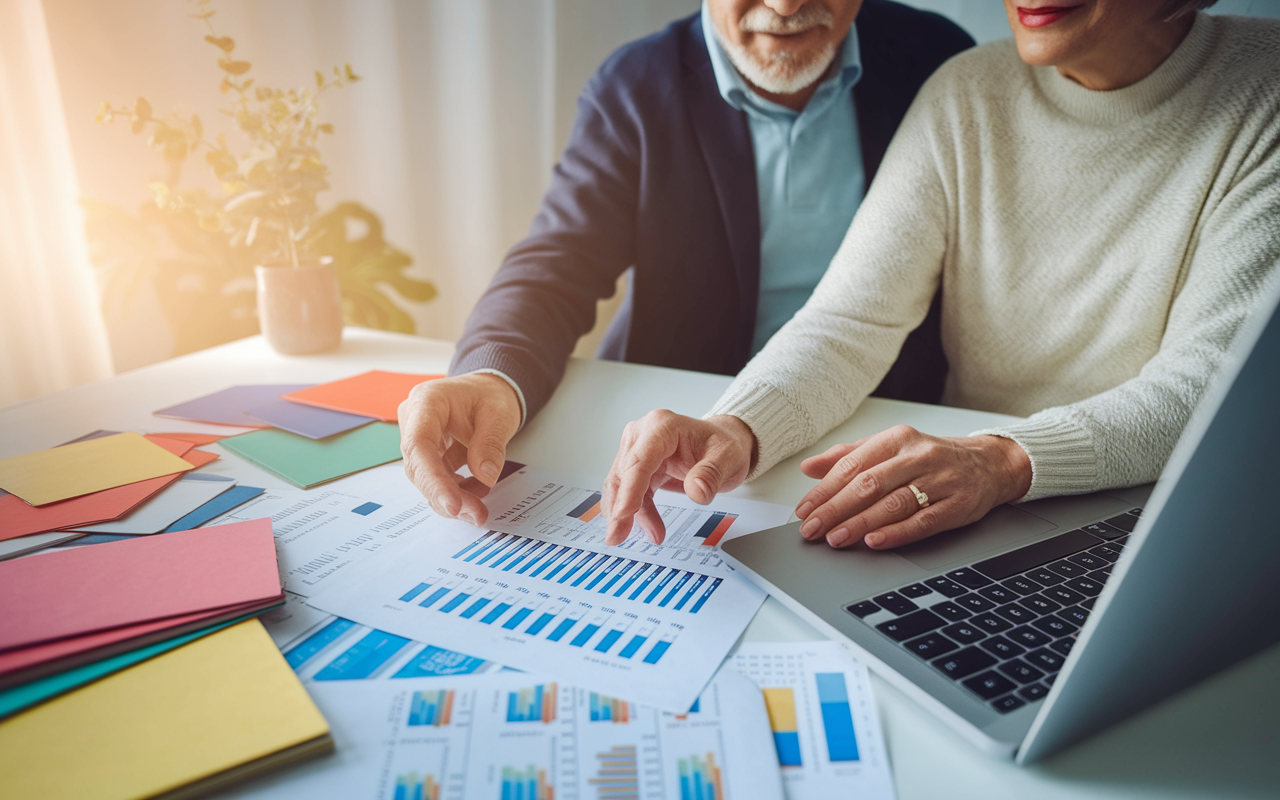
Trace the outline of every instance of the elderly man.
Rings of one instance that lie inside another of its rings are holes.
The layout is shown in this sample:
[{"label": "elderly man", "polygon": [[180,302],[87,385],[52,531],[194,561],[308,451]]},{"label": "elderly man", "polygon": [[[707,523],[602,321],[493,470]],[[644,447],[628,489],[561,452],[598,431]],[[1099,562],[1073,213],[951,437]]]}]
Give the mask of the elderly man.
[{"label": "elderly man", "polygon": [[[552,395],[577,339],[592,328],[597,301],[612,294],[617,278],[630,268],[630,289],[598,352],[604,358],[734,375],[806,301],[830,263],[902,117],[924,81],[943,61],[974,43],[963,31],[941,17],[880,0],[708,0],[699,13],[614,53],[584,88],[573,133],[528,237],[512,249],[468,321],[448,378],[418,386],[400,410],[406,471],[438,513],[482,525],[488,515],[480,496],[498,479],[507,442]],[[945,375],[935,305],[931,317],[916,331],[878,391],[880,395],[935,402]],[[483,487],[455,475],[465,463]]]}]

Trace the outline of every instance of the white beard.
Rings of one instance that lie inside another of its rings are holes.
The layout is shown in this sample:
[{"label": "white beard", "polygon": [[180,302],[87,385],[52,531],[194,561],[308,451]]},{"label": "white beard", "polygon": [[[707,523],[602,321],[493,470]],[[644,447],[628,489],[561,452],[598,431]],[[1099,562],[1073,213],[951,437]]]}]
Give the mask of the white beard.
[{"label": "white beard", "polygon": [[[743,47],[728,42],[717,26],[712,27],[718,41],[739,73],[754,86],[772,94],[787,95],[801,91],[820,80],[830,67],[837,52],[836,44],[829,44],[816,54],[800,59],[794,52],[782,51],[763,61]],[[830,28],[833,21],[831,12],[823,6],[805,6],[789,17],[782,17],[767,7],[759,6],[748,12],[739,22],[743,30],[768,33],[794,33],[820,26]]]}]

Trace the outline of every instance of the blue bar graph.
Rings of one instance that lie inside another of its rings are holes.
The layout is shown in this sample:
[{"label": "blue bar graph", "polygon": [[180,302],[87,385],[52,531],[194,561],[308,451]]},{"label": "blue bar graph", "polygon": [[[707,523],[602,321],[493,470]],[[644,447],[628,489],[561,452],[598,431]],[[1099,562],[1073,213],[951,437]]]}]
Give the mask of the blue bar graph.
[{"label": "blue bar graph", "polygon": [[490,598],[480,598],[461,613],[460,617],[469,619],[472,617],[490,602]]},{"label": "blue bar graph", "polygon": [[556,615],[548,612],[544,612],[525,631],[526,634],[533,635],[537,635],[549,623],[554,619]]},{"label": "blue bar graph", "polygon": [[688,581],[692,578],[693,573],[685,572],[680,579],[663,598],[659,603],[659,607],[665,607]]},{"label": "blue bar graph", "polygon": [[628,578],[613,596],[616,597],[621,597],[641,575],[654,566],[646,563],[638,570],[632,574]]},{"label": "blue bar graph", "polygon": [[455,691],[442,689],[414,692],[410,705],[410,714],[407,722],[407,726],[426,726],[441,727],[449,724]]},{"label": "blue bar graph", "polygon": [[547,638],[551,641],[558,641],[576,624],[577,620],[571,619],[565,619],[559,624]]},{"label": "blue bar graph", "polygon": [[484,666],[485,660],[433,646],[427,646],[391,677],[396,678],[407,678],[472,674]]},{"label": "blue bar graph", "polygon": [[540,566],[531,573],[531,577],[536,577],[551,565],[561,558],[565,553],[571,549],[567,546],[561,546],[551,555],[543,560]]},{"label": "blue bar graph", "polygon": [[443,612],[447,613],[452,611],[471,597],[471,593],[459,593],[439,609]]},{"label": "blue bar graph", "polygon": [[286,655],[286,660],[290,667],[295,670],[357,625],[353,621],[341,618],[337,618],[320,630],[308,637],[293,648]]},{"label": "blue bar graph", "polygon": [[634,567],[638,562],[634,560],[630,560],[623,568],[613,575],[607,583],[600,588],[599,593],[606,593]]},{"label": "blue bar graph", "polygon": [[699,575],[698,579],[681,598],[674,607],[675,610],[682,610],[686,604],[697,592],[700,587],[708,580],[708,576],[704,575]]},{"label": "blue bar graph", "polygon": [[423,592],[430,588],[430,584],[424,583],[419,583],[416,587],[400,597],[400,601],[405,602],[409,602],[416,598]]},{"label": "blue bar graph", "polygon": [[676,570],[668,570],[667,573],[650,594],[647,595],[644,601],[647,604],[652,602],[666,587],[678,573]]},{"label": "blue bar graph", "polygon": [[442,587],[433,592],[418,605],[421,607],[427,608],[434,604],[435,602],[449,593],[451,589],[447,587]]},{"label": "blue bar graph", "polygon": [[840,673],[816,673],[816,678],[822,718],[830,761],[855,761],[860,760],[844,675]]},{"label": "blue bar graph", "polygon": [[723,581],[721,578],[716,578],[690,610],[690,613],[697,613],[703,606]]},{"label": "blue bar graph", "polygon": [[532,613],[532,609],[524,608],[519,610],[502,626],[504,629],[513,630],[521,623]]},{"label": "blue bar graph", "polygon": [[383,631],[375,630],[370,632],[314,675],[316,681],[365,679],[373,675],[408,644],[410,640]]},{"label": "blue bar graph", "polygon": [[460,558],[471,550],[481,547],[486,543],[495,537],[501,536],[498,532],[491,530],[469,544],[453,555],[452,558],[456,559]]}]

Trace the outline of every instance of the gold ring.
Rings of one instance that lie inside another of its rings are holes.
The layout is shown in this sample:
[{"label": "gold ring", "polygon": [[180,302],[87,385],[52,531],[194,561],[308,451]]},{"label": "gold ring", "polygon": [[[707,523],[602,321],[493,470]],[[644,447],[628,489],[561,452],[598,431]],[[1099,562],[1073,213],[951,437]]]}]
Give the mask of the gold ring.
[{"label": "gold ring", "polygon": [[908,487],[914,494],[919,504],[919,508],[923,509],[929,506],[930,504],[927,494],[922,491],[913,484],[909,484]]}]

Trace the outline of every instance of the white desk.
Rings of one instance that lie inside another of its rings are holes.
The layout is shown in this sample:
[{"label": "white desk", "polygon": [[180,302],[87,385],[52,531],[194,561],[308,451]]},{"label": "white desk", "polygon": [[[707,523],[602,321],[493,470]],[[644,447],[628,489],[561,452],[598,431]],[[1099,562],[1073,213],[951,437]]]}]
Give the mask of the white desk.
[{"label": "white desk", "polygon": [[[1280,797],[1280,647],[1276,647],[1041,765],[1026,770],[982,755],[884,682],[874,678],[900,798],[904,800],[943,798],[1127,798]],[[274,355],[258,336],[0,410],[0,457],[48,447],[96,429],[226,431],[223,427],[179,423],[152,417],[150,411],[239,383],[323,382],[371,369],[424,373],[445,372],[453,348],[448,342],[349,328],[341,349],[329,355],[291,358]],[[605,362],[574,361],[552,403],[512,443],[508,457],[538,466],[604,475],[611,465],[623,425],[657,406],[692,415],[703,414],[729,382],[727,377]],[[828,447],[903,422],[938,435],[962,435],[991,423],[994,414],[869,399],[854,417],[806,453],[785,462],[736,494],[784,504],[794,504],[812,482],[799,474],[798,460]],[[820,635],[770,598],[747,631],[746,639],[765,641],[819,639]],[[263,486],[281,486],[280,480],[262,473]]]}]

